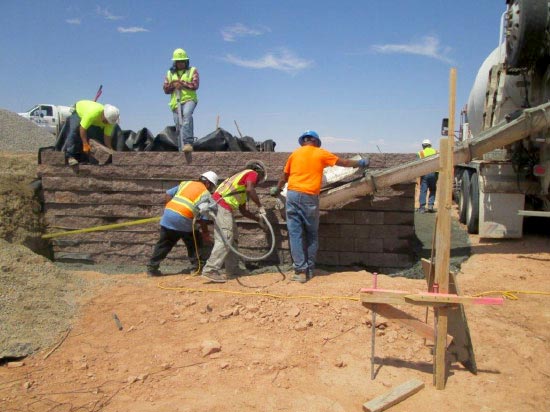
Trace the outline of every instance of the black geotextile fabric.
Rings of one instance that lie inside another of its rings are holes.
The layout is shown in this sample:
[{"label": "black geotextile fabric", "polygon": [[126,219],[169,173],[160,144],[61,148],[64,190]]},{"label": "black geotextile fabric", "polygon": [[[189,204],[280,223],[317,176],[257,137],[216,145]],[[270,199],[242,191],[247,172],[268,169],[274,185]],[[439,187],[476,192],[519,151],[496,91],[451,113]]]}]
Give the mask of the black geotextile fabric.
[{"label": "black geotextile fabric", "polygon": [[[155,136],[146,127],[136,132],[129,130],[123,130],[116,124],[112,140],[112,146],[115,151],[153,151],[157,152],[174,151],[178,151],[178,136],[175,126],[168,126],[161,132]],[[194,151],[239,151],[243,152],[258,151],[262,151],[271,152],[275,151],[276,143],[271,139],[260,142],[249,136],[244,136],[241,138],[234,136],[223,128],[218,129],[201,138],[195,140],[193,147]],[[62,150],[68,134],[68,127],[64,126],[58,136],[55,145],[55,150],[60,151]],[[103,137],[100,129],[95,130],[92,128],[87,132],[89,137],[103,143]]]}]

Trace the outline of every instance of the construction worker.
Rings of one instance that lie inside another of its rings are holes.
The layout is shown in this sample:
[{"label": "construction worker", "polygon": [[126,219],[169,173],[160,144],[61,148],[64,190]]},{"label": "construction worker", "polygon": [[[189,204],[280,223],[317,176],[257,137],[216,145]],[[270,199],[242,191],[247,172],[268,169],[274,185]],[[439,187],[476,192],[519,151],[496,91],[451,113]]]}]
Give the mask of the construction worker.
[{"label": "construction worker", "polygon": [[178,185],[166,191],[166,205],[160,223],[160,237],[154,248],[153,253],[147,266],[147,276],[162,276],[159,265],[181,238],[187,249],[189,260],[192,266],[191,272],[200,272],[205,260],[202,256],[197,258],[197,247],[202,247],[202,240],[210,242],[206,220],[199,219],[202,237],[193,235],[193,221],[202,211],[216,206],[211,196],[217,185],[218,177],[214,171],[207,171],[201,175],[198,181],[183,181]]},{"label": "construction worker", "polygon": [[[417,211],[420,213],[433,213],[436,193],[436,187],[438,175],[438,172],[433,172],[420,177],[419,207]],[[432,148],[430,139],[426,139],[422,141],[422,150],[417,153],[417,158],[421,159],[438,154],[436,150]],[[426,198],[429,192],[428,202],[428,206],[426,209]]]},{"label": "construction worker", "polygon": [[[202,272],[202,276],[212,282],[222,283],[227,281],[227,276],[238,276],[245,270],[244,265],[235,253],[231,250],[229,246],[236,248],[238,241],[238,232],[234,214],[237,210],[244,216],[255,221],[262,222],[266,212],[259,199],[255,187],[267,179],[265,166],[260,160],[252,160],[247,163],[244,169],[230,177],[221,183],[213,195],[213,199],[217,204],[217,208],[214,212],[215,216],[214,245],[209,258]],[[258,213],[254,214],[247,209],[247,199],[252,200],[258,208]],[[225,264],[225,273],[220,272]]]},{"label": "construction worker", "polygon": [[102,137],[106,146],[112,149],[112,137],[116,124],[119,119],[119,109],[114,106],[107,104],[103,105],[94,101],[88,100],[81,100],[76,103],[74,113],[67,119],[67,123],[63,128],[59,135],[67,135],[63,147],[68,164],[71,166],[77,165],[79,162],[87,160],[87,155],[90,151],[89,138],[92,137],[100,139]]},{"label": "construction worker", "polygon": [[317,132],[309,129],[299,137],[298,142],[301,147],[294,151],[289,157],[277,186],[270,189],[270,195],[277,196],[288,181],[286,201],[286,217],[294,269],[294,274],[290,279],[303,283],[313,276],[318,246],[318,233],[320,212],[319,207],[319,197],[322,181],[324,168],[328,166],[359,167],[364,168],[368,166],[368,159],[353,160],[349,159],[343,159],[321,148],[321,140]]},{"label": "construction worker", "polygon": [[178,134],[178,147],[180,151],[189,152],[193,151],[194,134],[193,125],[193,113],[198,102],[197,93],[199,86],[199,75],[198,70],[194,67],[190,67],[189,58],[185,50],[179,48],[174,50],[172,59],[173,64],[166,74],[163,85],[164,92],[171,95],[169,106],[173,114]]}]

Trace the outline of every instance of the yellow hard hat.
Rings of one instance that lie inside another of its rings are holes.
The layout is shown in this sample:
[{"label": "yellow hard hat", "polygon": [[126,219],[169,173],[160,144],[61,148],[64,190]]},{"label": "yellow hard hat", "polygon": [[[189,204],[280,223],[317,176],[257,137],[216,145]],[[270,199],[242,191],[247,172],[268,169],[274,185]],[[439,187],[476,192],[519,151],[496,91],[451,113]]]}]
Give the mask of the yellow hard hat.
[{"label": "yellow hard hat", "polygon": [[178,61],[185,60],[189,60],[189,58],[184,50],[180,48],[174,50],[173,55],[172,61]]}]

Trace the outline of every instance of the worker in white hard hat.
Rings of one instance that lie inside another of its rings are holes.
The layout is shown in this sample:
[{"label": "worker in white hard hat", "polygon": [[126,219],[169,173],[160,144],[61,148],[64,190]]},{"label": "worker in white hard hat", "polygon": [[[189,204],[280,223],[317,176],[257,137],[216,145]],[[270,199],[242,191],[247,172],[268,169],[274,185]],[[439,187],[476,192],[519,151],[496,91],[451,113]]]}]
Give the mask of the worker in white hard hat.
[{"label": "worker in white hard hat", "polygon": [[[207,171],[201,175],[197,181],[183,181],[178,185],[166,191],[165,197],[166,205],[160,223],[160,237],[153,250],[152,255],[147,266],[147,276],[163,276],[159,268],[160,264],[170,252],[181,238],[187,249],[189,261],[191,265],[191,273],[200,273],[205,260],[201,253],[203,242],[209,243],[211,240],[209,235],[207,221],[200,217],[201,211],[217,207],[210,194],[214,192],[218,182],[218,175],[212,171]],[[195,236],[193,224],[197,217],[201,231],[201,236]]]},{"label": "worker in white hard hat", "polygon": [[[434,207],[436,192],[437,179],[438,175],[437,172],[432,172],[420,177],[419,207],[417,211],[420,213],[435,212]],[[417,158],[421,159],[435,155],[439,152],[432,148],[431,140],[425,138],[422,142],[422,150],[417,153]],[[429,191],[428,204],[426,209],[426,200]]]},{"label": "worker in white hard hat", "polygon": [[[245,273],[246,269],[241,259],[229,248],[228,243],[235,249],[238,243],[239,236],[235,220],[234,213],[238,210],[242,216],[256,221],[262,225],[266,212],[256,192],[256,186],[265,181],[267,177],[265,165],[260,160],[251,160],[245,165],[244,169],[223,181],[218,187],[213,195],[213,199],[218,204],[214,212],[215,216],[214,246],[202,272],[202,276],[210,282],[223,283],[227,281],[229,276],[234,277]],[[248,199],[255,203],[257,211],[252,213],[247,207]],[[224,267],[225,273],[221,272]]]},{"label": "worker in white hard hat", "polygon": [[67,119],[67,123],[60,132],[59,141],[61,136],[65,137],[62,147],[69,165],[73,166],[83,161],[87,161],[90,150],[89,139],[94,138],[112,149],[112,137],[115,127],[119,120],[119,109],[109,104],[103,105],[94,101],[88,100],[81,100],[76,103],[75,108],[71,116]]},{"label": "worker in white hard hat", "polygon": [[300,147],[291,154],[287,160],[277,186],[270,189],[270,195],[277,196],[288,182],[286,201],[286,218],[294,270],[291,280],[303,283],[312,278],[315,267],[318,247],[318,235],[320,214],[319,205],[319,196],[322,184],[323,173],[324,167],[335,166],[365,168],[369,165],[369,158],[364,158],[356,160],[341,158],[334,154],[321,148],[321,140],[317,132],[308,129],[297,139]]},{"label": "worker in white hard hat", "polygon": [[193,117],[193,113],[198,102],[197,93],[199,86],[199,75],[198,70],[194,67],[190,66],[190,60],[185,50],[179,48],[174,50],[172,58],[173,64],[166,74],[163,85],[164,93],[171,95],[169,105],[170,109],[173,113],[174,120],[178,134],[178,147],[180,151],[189,152],[193,151],[194,136]]}]

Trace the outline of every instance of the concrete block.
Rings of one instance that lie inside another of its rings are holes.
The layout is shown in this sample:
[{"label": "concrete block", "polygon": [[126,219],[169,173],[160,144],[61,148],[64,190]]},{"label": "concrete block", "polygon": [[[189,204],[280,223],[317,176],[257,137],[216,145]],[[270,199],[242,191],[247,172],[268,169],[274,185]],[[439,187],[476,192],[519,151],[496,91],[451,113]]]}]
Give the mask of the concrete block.
[{"label": "concrete block", "polygon": [[350,211],[349,213],[353,216],[353,220],[355,224],[360,225],[380,225],[384,223],[385,217],[384,218],[385,212],[367,211]]},{"label": "concrete block", "polygon": [[414,210],[411,210],[407,212],[389,212],[391,211],[384,212],[383,224],[402,225],[414,225]]}]

